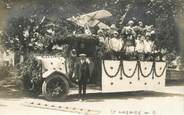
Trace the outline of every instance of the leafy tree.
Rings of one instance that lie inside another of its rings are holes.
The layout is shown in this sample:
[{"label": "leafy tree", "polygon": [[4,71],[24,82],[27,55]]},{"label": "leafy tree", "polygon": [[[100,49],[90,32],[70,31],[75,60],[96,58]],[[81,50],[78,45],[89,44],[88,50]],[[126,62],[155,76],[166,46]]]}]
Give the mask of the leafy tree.
[{"label": "leafy tree", "polygon": [[[30,54],[31,53],[52,53],[52,51],[53,45],[54,45],[58,44],[56,42],[62,40],[60,39],[65,39],[65,37],[73,32],[74,26],[73,28],[74,25],[65,20],[59,21],[54,21],[44,18],[40,21],[38,18],[34,17],[29,18],[21,17],[19,18],[12,18],[9,24],[8,23],[8,28],[6,32],[6,33],[3,34],[2,39],[1,38],[3,44],[6,48],[16,52],[24,56],[25,60]],[[45,20],[43,21],[42,21],[43,19]]]},{"label": "leafy tree", "polygon": [[[29,5],[23,5],[24,8],[19,11],[22,15],[15,16],[15,18],[10,18],[7,23],[6,34],[5,38],[3,39],[5,46],[15,51],[20,51],[18,52],[24,53],[32,51],[51,51],[52,46],[55,39],[59,39],[64,38],[67,34],[71,33],[74,29],[78,30],[78,28],[70,24],[66,21],[66,18],[74,15],[74,16],[96,10],[105,9],[111,12],[113,16],[103,21],[108,24],[116,23],[120,30],[133,16],[138,20],[142,20],[146,24],[154,24],[157,31],[157,35],[156,39],[158,48],[166,48],[170,53],[174,50],[179,50],[178,41],[178,31],[176,23],[175,18],[179,13],[184,11],[183,4],[183,0],[93,0],[89,1],[83,0],[68,0],[70,1],[62,0],[48,0],[47,2],[42,0],[38,0],[38,2],[32,1],[34,2],[26,3]],[[124,15],[126,7],[129,4],[131,7],[125,17],[123,25],[119,25],[120,18]]]},{"label": "leafy tree", "polygon": [[55,31],[57,27],[57,25],[55,24],[50,20],[44,17],[43,16],[40,20],[38,17],[34,16],[29,16],[31,17],[25,17],[11,18],[11,19],[7,25],[6,32],[3,37],[2,40],[4,44],[4,46],[16,52],[20,52],[21,54],[26,55],[31,52],[49,51],[52,47],[55,34]]},{"label": "leafy tree", "polygon": [[179,43],[179,31],[175,20],[177,15],[180,15],[181,12],[184,11],[183,7],[184,3],[184,1],[182,0],[151,0],[148,5],[148,13],[149,13],[155,17],[155,26],[157,30],[157,39],[155,40],[157,44],[158,48],[166,48],[169,54],[169,52],[171,52],[175,51],[179,52],[179,48],[180,48],[178,41]]}]

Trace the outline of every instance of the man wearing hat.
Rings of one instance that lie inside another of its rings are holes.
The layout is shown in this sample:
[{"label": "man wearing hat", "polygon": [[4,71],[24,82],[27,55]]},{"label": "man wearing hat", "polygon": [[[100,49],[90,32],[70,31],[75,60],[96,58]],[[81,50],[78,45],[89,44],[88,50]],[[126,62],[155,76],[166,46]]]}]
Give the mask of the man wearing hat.
[{"label": "man wearing hat", "polygon": [[79,54],[79,59],[80,59],[77,65],[77,69],[76,67],[77,71],[78,80],[79,90],[79,98],[80,98],[84,99],[86,94],[86,90],[87,82],[89,79],[89,65],[87,61],[86,54]]}]

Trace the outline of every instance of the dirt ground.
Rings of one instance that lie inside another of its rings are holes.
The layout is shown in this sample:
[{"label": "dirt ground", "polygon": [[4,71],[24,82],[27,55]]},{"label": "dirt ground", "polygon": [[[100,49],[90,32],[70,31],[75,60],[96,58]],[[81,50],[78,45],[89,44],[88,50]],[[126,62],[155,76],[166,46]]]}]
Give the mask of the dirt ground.
[{"label": "dirt ground", "polygon": [[[158,90],[157,92],[151,91],[125,92],[121,93],[110,93],[106,94],[100,93],[92,89],[88,89],[87,92],[88,93],[85,101],[78,101],[77,89],[73,89],[68,97],[64,100],[60,100],[51,102],[52,101],[46,101],[41,95],[37,98],[29,97],[18,90],[13,81],[9,81],[4,84],[1,81],[0,90],[0,112],[4,115],[26,115],[24,114],[31,115],[41,114],[48,115],[56,115],[60,114],[65,115],[79,115],[83,114],[88,115],[184,115],[184,84],[180,82],[169,82],[165,88],[166,89]],[[87,110],[95,111],[97,113],[83,112]],[[63,107],[68,108],[67,110],[59,109],[56,107]],[[78,109],[82,111],[79,112],[75,111]],[[47,108],[43,107],[43,105],[47,105]],[[75,108],[75,110],[71,110],[70,108]]]}]

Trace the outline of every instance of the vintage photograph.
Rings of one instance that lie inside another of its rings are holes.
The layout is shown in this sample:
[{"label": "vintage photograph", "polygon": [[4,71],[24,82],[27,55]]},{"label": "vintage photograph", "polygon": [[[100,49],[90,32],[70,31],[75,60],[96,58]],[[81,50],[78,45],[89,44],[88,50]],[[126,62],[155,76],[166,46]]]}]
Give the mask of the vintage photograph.
[{"label": "vintage photograph", "polygon": [[38,114],[47,115],[184,115],[184,0],[0,0],[0,115],[40,115]]}]

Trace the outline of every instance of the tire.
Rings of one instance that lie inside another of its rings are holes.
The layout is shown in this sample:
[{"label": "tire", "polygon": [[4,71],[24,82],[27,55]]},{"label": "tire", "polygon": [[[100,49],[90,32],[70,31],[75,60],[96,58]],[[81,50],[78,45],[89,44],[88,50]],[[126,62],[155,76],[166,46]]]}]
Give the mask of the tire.
[{"label": "tire", "polygon": [[46,79],[43,83],[42,86],[42,93],[46,99],[51,101],[58,100],[66,98],[66,97],[69,92],[69,85],[68,81],[63,75],[57,74],[53,74],[51,75],[47,78]]}]

